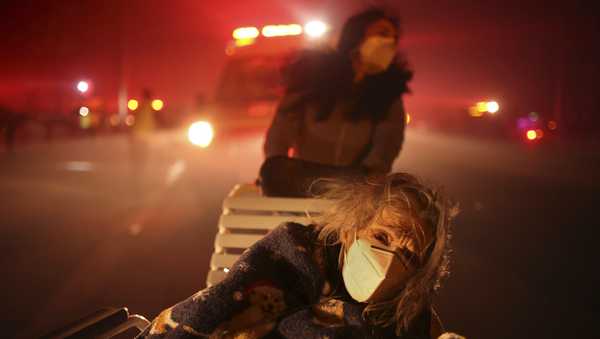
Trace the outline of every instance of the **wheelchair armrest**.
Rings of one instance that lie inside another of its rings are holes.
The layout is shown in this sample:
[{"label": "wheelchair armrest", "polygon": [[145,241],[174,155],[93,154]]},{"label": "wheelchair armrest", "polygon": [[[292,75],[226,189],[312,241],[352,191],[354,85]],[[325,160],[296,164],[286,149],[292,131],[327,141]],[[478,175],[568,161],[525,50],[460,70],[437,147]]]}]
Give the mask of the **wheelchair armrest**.
[{"label": "wheelchair armrest", "polygon": [[122,308],[105,308],[95,312],[81,319],[42,337],[46,339],[63,339],[67,338],[71,339],[80,338],[110,338],[119,334],[130,328],[136,327],[140,332],[151,323],[142,316],[136,315],[129,315],[128,309],[124,307]]},{"label": "wheelchair armrest", "polygon": [[151,324],[145,317],[135,314],[129,316],[127,320],[123,323],[106,332],[101,335],[102,338],[111,338],[120,334],[131,328],[135,328],[141,332],[148,326]]}]

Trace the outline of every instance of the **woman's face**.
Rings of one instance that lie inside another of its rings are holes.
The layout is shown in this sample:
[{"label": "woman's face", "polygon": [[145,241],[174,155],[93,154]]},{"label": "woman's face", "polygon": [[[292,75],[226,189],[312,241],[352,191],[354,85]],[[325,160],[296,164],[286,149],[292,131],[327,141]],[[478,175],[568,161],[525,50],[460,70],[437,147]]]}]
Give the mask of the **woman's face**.
[{"label": "woman's face", "polygon": [[[431,230],[421,228],[417,225],[418,231],[413,230],[411,224],[423,224],[417,220],[413,220],[408,217],[404,218],[400,218],[392,213],[389,208],[383,210],[380,218],[375,218],[368,227],[362,229],[356,234],[359,238],[367,240],[374,245],[378,245],[400,251],[408,258],[420,258],[426,247],[433,241],[433,234]],[[418,265],[413,260],[412,265]],[[416,269],[418,267],[411,267]]]},{"label": "woman's face", "polygon": [[376,36],[388,38],[392,38],[396,41],[398,37],[397,30],[393,23],[386,19],[379,19],[370,24],[367,28],[363,37],[363,41],[371,37]]}]

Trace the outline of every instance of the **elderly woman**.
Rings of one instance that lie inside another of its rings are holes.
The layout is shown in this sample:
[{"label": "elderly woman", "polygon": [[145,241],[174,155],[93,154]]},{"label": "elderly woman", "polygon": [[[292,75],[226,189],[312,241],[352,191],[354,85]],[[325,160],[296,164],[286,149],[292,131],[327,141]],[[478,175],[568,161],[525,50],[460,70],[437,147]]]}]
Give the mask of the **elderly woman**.
[{"label": "elderly woman", "polygon": [[432,298],[441,278],[446,274],[448,261],[448,229],[454,210],[440,193],[423,185],[410,174],[397,173],[349,182],[323,181],[321,198],[333,200],[332,208],[317,218],[311,226],[289,223],[281,225],[247,250],[233,266],[226,278],[220,283],[197,293],[188,299],[162,312],[140,337],[147,338],[360,338],[437,338],[441,332],[440,323],[431,306]]}]

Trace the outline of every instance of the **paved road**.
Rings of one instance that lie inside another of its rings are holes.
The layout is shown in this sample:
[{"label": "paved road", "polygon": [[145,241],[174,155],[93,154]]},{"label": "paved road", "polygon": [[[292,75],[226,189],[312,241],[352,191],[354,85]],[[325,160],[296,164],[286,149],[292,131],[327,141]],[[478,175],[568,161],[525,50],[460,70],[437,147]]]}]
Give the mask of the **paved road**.
[{"label": "paved road", "polygon": [[[162,309],[186,297],[203,287],[222,199],[235,183],[253,181],[261,160],[261,134],[223,136],[209,149],[198,149],[185,144],[182,133],[176,132],[156,134],[142,159],[144,166],[132,166],[129,140],[122,137],[103,137],[23,148],[11,157],[0,154],[0,237],[4,254],[0,259],[3,337],[34,337],[104,306],[128,306],[131,311],[153,317]],[[600,151],[565,145],[543,149],[441,135],[425,131],[410,131],[402,154],[394,169],[413,172],[433,182],[443,184],[450,195],[460,202],[462,212],[455,222],[453,242],[454,248],[453,273],[437,299],[441,314],[448,328],[472,338],[582,337],[586,330],[592,332],[600,304],[595,288],[600,284],[595,252],[599,224],[596,214],[600,189]]]}]

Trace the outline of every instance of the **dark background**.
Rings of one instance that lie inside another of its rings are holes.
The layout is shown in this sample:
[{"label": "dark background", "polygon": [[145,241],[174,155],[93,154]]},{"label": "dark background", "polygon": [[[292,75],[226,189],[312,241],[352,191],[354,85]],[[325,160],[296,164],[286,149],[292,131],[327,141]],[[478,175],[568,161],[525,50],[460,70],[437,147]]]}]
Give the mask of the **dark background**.
[{"label": "dark background", "polygon": [[73,86],[79,79],[93,79],[94,94],[102,99],[107,108],[115,110],[119,83],[123,81],[131,95],[139,96],[142,87],[150,87],[175,110],[190,110],[197,94],[202,93],[210,97],[224,60],[224,49],[234,27],[272,23],[305,22],[312,18],[322,18],[336,30],[350,14],[370,4],[383,4],[395,10],[402,17],[404,35],[401,46],[416,73],[412,86],[415,95],[408,99],[408,110],[432,122],[446,120],[463,113],[465,107],[482,98],[498,98],[505,111],[518,112],[535,111],[558,119],[565,131],[598,130],[598,97],[595,83],[600,74],[597,61],[600,56],[597,42],[598,20],[592,1],[398,1],[390,2],[356,1],[222,1],[209,3],[193,1],[5,1],[1,4],[3,44],[0,59],[0,104],[21,111],[44,111],[55,115],[68,110]]}]

